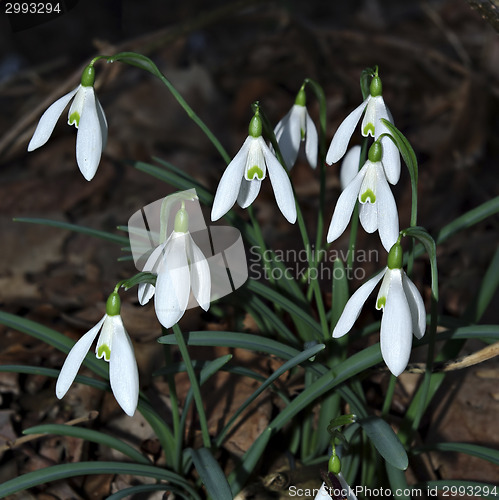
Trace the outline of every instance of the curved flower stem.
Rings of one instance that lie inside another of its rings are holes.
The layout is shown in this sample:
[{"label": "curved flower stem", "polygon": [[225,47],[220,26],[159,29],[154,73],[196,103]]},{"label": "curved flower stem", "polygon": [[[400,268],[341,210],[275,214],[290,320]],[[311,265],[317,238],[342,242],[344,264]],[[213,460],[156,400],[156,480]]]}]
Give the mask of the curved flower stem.
[{"label": "curved flower stem", "polygon": [[177,344],[179,347],[180,352],[185,363],[192,389],[200,422],[203,444],[206,448],[211,449],[211,442],[208,430],[206,415],[204,409],[203,402],[197,377],[196,376],[187,347],[181,331],[177,323],[172,328],[174,332]]},{"label": "curved flower stem", "polygon": [[187,114],[199,127],[205,134],[212,143],[227,164],[232,160],[220,142],[205,123],[198,116],[172,84],[161,72],[152,60],[147,57],[137,53],[131,52],[122,52],[110,57],[99,56],[93,60],[102,59],[107,59],[107,62],[111,63],[118,61],[134,66],[138,67],[151,73],[155,76],[160,79]]}]

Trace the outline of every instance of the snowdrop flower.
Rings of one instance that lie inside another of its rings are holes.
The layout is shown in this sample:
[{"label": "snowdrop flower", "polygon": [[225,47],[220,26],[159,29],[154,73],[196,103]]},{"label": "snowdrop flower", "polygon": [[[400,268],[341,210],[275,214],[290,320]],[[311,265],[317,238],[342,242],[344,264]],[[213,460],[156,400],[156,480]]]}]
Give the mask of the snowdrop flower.
[{"label": "snowdrop flower", "polygon": [[84,70],[80,85],[67,94],[56,101],[42,115],[32,138],[28,146],[28,151],[32,151],[44,145],[50,137],[60,116],[70,101],[74,97],[68,115],[68,125],[74,125],[78,130],[76,144],[76,156],[78,167],[85,178],[88,182],[94,177],[104,148],[107,140],[107,124],[103,109],[94,92],[95,70],[91,64]]},{"label": "snowdrop flower", "polygon": [[[384,102],[382,95],[382,84],[380,79],[376,74],[373,78],[370,85],[370,95],[365,99],[363,103],[350,113],[340,125],[333,138],[326,156],[326,163],[330,164],[338,162],[344,155],[353,132],[359,121],[361,116],[365,112],[361,127],[361,132],[364,137],[370,135],[377,140],[382,134],[389,132],[386,126],[381,121],[381,117],[393,123],[393,119],[390,112]],[[388,168],[386,170],[386,176],[391,184],[396,184],[400,176],[400,158],[398,149],[389,137],[385,136],[380,139],[384,149],[384,155]]]},{"label": "snowdrop flower", "polygon": [[115,291],[108,297],[105,316],[75,344],[69,353],[60,372],[56,385],[56,395],[60,399],[64,396],[73,382],[84,359],[98,333],[101,332],[97,341],[96,352],[97,358],[104,358],[109,364],[109,372],[111,389],[118,403],[127,415],[133,416],[138,402],[139,385],[138,370],[131,341],[120,316],[120,301],[118,293]]},{"label": "snowdrop flower", "polygon": [[[345,230],[349,222],[357,200],[360,202],[360,221],[363,227],[369,234],[378,230],[382,244],[388,252],[398,238],[399,228],[398,213],[394,198],[386,178],[386,165],[383,146],[377,140],[368,151],[368,159],[362,168],[353,178],[344,189],[338,199],[327,234],[327,242],[330,243],[338,238]],[[354,172],[354,164],[358,165],[360,157],[360,147],[351,155],[347,155],[344,162],[349,162],[344,167],[348,171],[345,175],[345,181],[351,178]]]},{"label": "snowdrop flower", "polygon": [[261,182],[265,177],[268,169],[270,179],[278,205],[285,218],[292,224],[296,221],[296,208],[292,186],[287,172],[272,153],[262,137],[262,121],[257,110],[251,121],[249,128],[249,135],[236,155],[227,167],[221,179],[216,192],[211,214],[211,220],[216,221],[228,212],[237,200],[238,204],[243,208],[247,208],[256,198],[260,190]]},{"label": "snowdrop flower", "polygon": [[189,301],[191,288],[195,298],[200,306],[207,312],[210,304],[211,278],[209,264],[202,252],[192,238],[188,230],[188,215],[183,202],[182,207],[177,213],[175,218],[174,229],[166,241],[157,246],[146,261],[143,271],[157,273],[156,286],[143,283],[139,285],[138,294],[139,302],[143,305],[147,303],[154,294],[155,309],[158,320],[165,328],[169,328],[179,321],[185,312]]},{"label": "snowdrop flower", "polygon": [[306,106],[306,96],[304,86],[302,86],[291,109],[281,121],[276,126],[274,132],[287,169],[291,170],[296,161],[301,142],[305,141],[305,152],[307,160],[312,168],[316,168],[317,163],[318,145],[318,134],[314,123],[308,113]]},{"label": "snowdrop flower", "polygon": [[409,360],[412,343],[412,333],[419,339],[423,337],[426,327],[426,315],[423,300],[418,290],[402,268],[402,261],[403,253],[399,241],[389,251],[387,267],[361,286],[350,298],[333,332],[333,338],[339,338],[350,331],[358,317],[365,302],[377,284],[383,279],[376,301],[376,308],[383,311],[380,333],[381,352],[384,360],[393,375],[398,376],[403,372]]}]

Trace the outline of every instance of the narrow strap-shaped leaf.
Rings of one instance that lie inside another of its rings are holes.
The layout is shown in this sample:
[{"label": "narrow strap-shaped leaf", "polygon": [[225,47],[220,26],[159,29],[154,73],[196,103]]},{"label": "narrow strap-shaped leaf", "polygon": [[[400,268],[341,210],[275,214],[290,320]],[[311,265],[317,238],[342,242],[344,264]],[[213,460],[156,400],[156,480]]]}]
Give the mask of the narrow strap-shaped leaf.
[{"label": "narrow strap-shaped leaf", "polygon": [[393,466],[389,463],[385,463],[385,467],[390,485],[390,489],[393,493],[393,497],[397,500],[411,500],[411,489],[408,484],[405,475],[403,471]]},{"label": "narrow strap-shaped leaf", "polygon": [[376,416],[369,416],[369,417],[357,420],[379,453],[386,461],[397,469],[404,470],[408,468],[408,458],[405,450],[397,436],[389,424],[381,418]]},{"label": "narrow strap-shaped leaf", "polygon": [[0,498],[41,484],[77,476],[109,474],[127,474],[139,476],[151,477],[160,480],[166,480],[182,488],[190,494],[194,500],[200,500],[200,497],[189,483],[179,475],[159,467],[148,465],[99,461],[66,464],[56,465],[30,472],[10,480],[6,481],[0,485]]},{"label": "narrow strap-shaped leaf", "polygon": [[[58,332],[36,322],[7,312],[0,311],[0,323],[17,330],[43,341],[48,344],[65,353],[69,353],[75,342]],[[84,361],[85,365],[98,375],[108,379],[108,372],[105,361],[99,360],[92,354],[88,354]]]},{"label": "narrow strap-shaped leaf", "polygon": [[443,451],[463,453],[477,457],[490,462],[496,465],[499,465],[499,450],[483,446],[470,443],[443,442],[441,443],[432,443],[420,446],[412,450],[413,453],[420,453],[428,451]]},{"label": "narrow strap-shaped leaf", "polygon": [[[288,360],[301,353],[296,349],[274,340],[257,335],[237,332],[215,331],[199,331],[197,332],[188,332],[186,335],[186,341],[188,345],[206,346],[216,346],[235,347],[250,350],[264,352],[270,355],[274,355],[282,359]],[[176,345],[176,340],[174,334],[169,334],[159,338],[158,342],[163,344]],[[323,373],[312,365],[309,367],[319,374]]]},{"label": "narrow strap-shaped leaf", "polygon": [[163,483],[161,484],[143,484],[126,488],[115,493],[107,497],[106,496],[106,500],[120,500],[127,497],[133,498],[132,494],[133,495],[140,493],[144,493],[158,491],[167,491],[179,496],[187,500],[190,500],[190,496],[186,495],[183,491],[171,486],[170,484]]},{"label": "narrow strap-shaped leaf", "polygon": [[13,219],[16,222],[22,222],[43,225],[55,227],[61,229],[68,230],[88,235],[122,245],[127,245],[129,242],[126,237],[99,230],[61,221],[39,218],[18,217]]},{"label": "narrow strap-shaped leaf", "polygon": [[224,437],[242,412],[264,391],[276,380],[282,375],[296,366],[314,356],[325,348],[325,344],[317,344],[303,351],[282,365],[256,390],[246,399],[231,417],[227,424],[217,437],[216,444],[220,447]]},{"label": "narrow strap-shaped leaf", "polygon": [[210,496],[214,500],[233,500],[233,495],[230,486],[220,466],[211,453],[210,449],[202,448],[196,450],[191,448],[190,451],[194,465]]},{"label": "narrow strap-shaped leaf", "polygon": [[61,424],[46,424],[32,427],[24,430],[23,434],[29,435],[34,434],[50,434],[70,436],[101,444],[119,451],[133,460],[139,463],[146,464],[151,464],[150,460],[143,455],[130,445],[114,437],[95,430],[80,427]]}]

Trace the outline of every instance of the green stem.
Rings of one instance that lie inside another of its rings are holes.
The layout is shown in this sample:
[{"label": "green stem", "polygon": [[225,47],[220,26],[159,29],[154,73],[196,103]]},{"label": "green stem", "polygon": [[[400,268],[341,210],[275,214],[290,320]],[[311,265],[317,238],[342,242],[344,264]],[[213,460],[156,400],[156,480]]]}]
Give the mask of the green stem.
[{"label": "green stem", "polygon": [[[182,433],[180,427],[180,423],[178,399],[176,389],[174,374],[169,373],[166,376],[169,392],[173,424],[173,431],[176,450],[173,457],[174,459],[173,467],[175,471],[181,473],[181,469],[182,463],[181,459],[182,457],[181,453],[183,441]],[[172,346],[164,344],[164,350],[165,364],[167,366],[172,364],[171,347]],[[166,335],[166,329],[162,326],[162,331],[163,335]]]},{"label": "green stem", "polygon": [[174,324],[172,328],[181,354],[186,366],[187,371],[193,392],[197,410],[198,412],[204,446],[209,449],[211,448],[211,442],[208,430],[208,426],[199,385],[192,363],[184,338],[178,324]]},{"label": "green stem", "polygon": [[382,416],[384,416],[388,415],[391,405],[397,380],[398,379],[394,375],[390,375],[389,383],[385,397],[384,403],[382,409]]},{"label": "green stem", "polygon": [[226,151],[220,142],[203,121],[198,116],[172,84],[161,72],[152,60],[143,55],[131,52],[122,52],[111,57],[99,56],[99,58],[105,58],[110,63],[118,61],[134,66],[138,67],[151,73],[160,79],[187,114],[199,127],[213,144],[227,164],[231,162],[231,158]]}]

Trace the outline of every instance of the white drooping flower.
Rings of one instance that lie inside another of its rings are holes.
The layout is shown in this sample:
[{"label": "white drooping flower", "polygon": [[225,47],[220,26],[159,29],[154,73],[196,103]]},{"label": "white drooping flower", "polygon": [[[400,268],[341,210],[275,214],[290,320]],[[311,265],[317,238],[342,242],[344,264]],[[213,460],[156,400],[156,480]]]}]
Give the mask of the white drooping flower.
[{"label": "white drooping flower", "polygon": [[255,199],[260,191],[261,183],[266,176],[267,168],[278,206],[286,219],[291,223],[295,222],[297,217],[295,201],[292,186],[287,171],[278,161],[265,142],[262,136],[262,123],[258,111],[250,122],[249,135],[236,155],[227,167],[221,179],[216,192],[211,214],[211,220],[216,221],[228,212],[237,200],[238,204],[243,208],[247,208]]},{"label": "white drooping flower", "polygon": [[76,144],[76,157],[79,168],[86,180],[90,181],[94,176],[97,170],[103,150],[106,144],[108,127],[104,112],[100,103],[95,94],[93,85],[95,77],[95,71],[93,66],[88,66],[83,73],[80,85],[53,103],[42,115],[32,138],[28,146],[28,151],[32,151],[44,145],[50,137],[60,116],[73,97],[75,97],[68,112],[68,125],[74,125],[78,130]]},{"label": "white drooping flower", "polygon": [[348,153],[345,158],[343,168],[347,171],[342,177],[342,181],[350,181],[343,190],[337,202],[328,231],[327,238],[328,244],[336,240],[345,230],[349,222],[357,200],[360,202],[359,218],[363,227],[369,234],[378,230],[382,244],[388,252],[398,238],[399,230],[399,223],[396,203],[386,178],[386,164],[384,150],[381,143],[377,141],[371,147],[368,154],[368,159],[359,172],[355,173],[354,167],[359,164],[360,154],[360,148],[355,149],[352,154]]},{"label": "white drooping flower", "polygon": [[118,403],[127,415],[132,416],[137,408],[139,389],[139,379],[137,365],[131,340],[123,324],[120,314],[120,302],[119,295],[115,292],[109,296],[106,306],[106,313],[103,318],[80,339],[75,344],[69,353],[62,368],[56,383],[56,395],[60,399],[64,396],[73,382],[82,363],[96,337],[100,333],[95,351],[97,358],[104,358],[109,364],[109,373],[111,389]]},{"label": "white drooping flower", "polygon": [[417,288],[402,268],[402,251],[399,241],[391,249],[388,256],[388,264],[386,268],[362,285],[352,296],[348,301],[333,331],[333,337],[338,338],[349,332],[357,319],[365,302],[378,283],[383,279],[376,301],[376,308],[383,311],[380,333],[380,341],[382,357],[393,375],[398,376],[404,371],[409,360],[412,344],[412,334],[419,339],[423,337],[426,329],[426,314],[423,300]]},{"label": "white drooping flower", "polygon": [[143,283],[139,285],[138,292],[139,302],[144,306],[154,294],[156,316],[160,323],[166,328],[170,328],[181,319],[188,305],[191,290],[197,302],[205,311],[209,310],[211,290],[211,276],[208,262],[201,250],[194,241],[188,230],[188,218],[186,210],[184,207],[176,213],[174,229],[166,241],[155,248],[144,265],[143,271],[157,274],[155,286]]},{"label": "white drooping flower", "polygon": [[[370,134],[376,141],[382,134],[390,132],[381,120],[382,118],[393,123],[393,119],[389,110],[385,104],[382,95],[382,86],[380,78],[376,75],[371,81],[370,90],[370,94],[361,105],[360,105],[348,115],[340,125],[333,138],[326,156],[326,163],[330,164],[338,162],[344,155],[347,149],[352,134],[362,115],[365,111],[361,126],[361,134],[366,137]],[[391,184],[396,184],[400,176],[400,158],[398,149],[389,137],[385,136],[380,139],[384,150],[384,158],[389,168],[386,169],[386,176]]]},{"label": "white drooping flower", "polygon": [[316,168],[317,163],[318,145],[318,135],[315,125],[308,112],[306,106],[306,94],[303,86],[299,92],[291,109],[279,123],[275,127],[274,132],[287,169],[291,170],[296,161],[301,142],[305,141],[305,152],[307,160],[312,168]]}]

